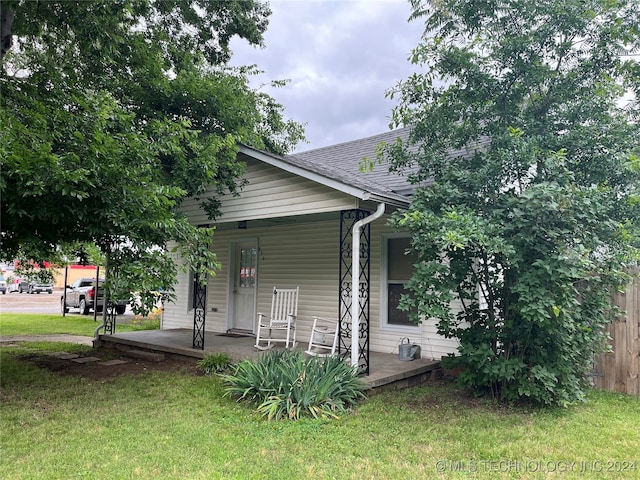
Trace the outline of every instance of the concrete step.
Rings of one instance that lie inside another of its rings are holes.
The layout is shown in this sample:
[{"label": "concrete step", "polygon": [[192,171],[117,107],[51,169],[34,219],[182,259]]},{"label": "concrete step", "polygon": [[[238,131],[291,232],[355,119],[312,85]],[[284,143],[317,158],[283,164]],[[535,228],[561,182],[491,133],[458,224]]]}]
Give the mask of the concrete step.
[{"label": "concrete step", "polygon": [[154,352],[136,349],[121,349],[122,353],[127,357],[134,358],[151,362],[158,363],[164,361],[166,357],[164,353]]}]

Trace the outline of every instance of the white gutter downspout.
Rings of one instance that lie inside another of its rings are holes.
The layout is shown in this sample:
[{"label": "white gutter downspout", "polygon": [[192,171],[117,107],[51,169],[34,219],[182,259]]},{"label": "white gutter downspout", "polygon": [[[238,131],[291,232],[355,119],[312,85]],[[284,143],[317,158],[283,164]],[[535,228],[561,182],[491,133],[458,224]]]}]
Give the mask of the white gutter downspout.
[{"label": "white gutter downspout", "polygon": [[355,222],[352,228],[352,279],[351,286],[352,294],[351,317],[352,321],[351,334],[352,338],[351,353],[351,363],[352,367],[357,367],[359,362],[359,340],[360,306],[359,298],[360,284],[360,233],[362,227],[374,221],[382,216],[385,210],[385,203],[380,203],[375,212],[371,215]]}]

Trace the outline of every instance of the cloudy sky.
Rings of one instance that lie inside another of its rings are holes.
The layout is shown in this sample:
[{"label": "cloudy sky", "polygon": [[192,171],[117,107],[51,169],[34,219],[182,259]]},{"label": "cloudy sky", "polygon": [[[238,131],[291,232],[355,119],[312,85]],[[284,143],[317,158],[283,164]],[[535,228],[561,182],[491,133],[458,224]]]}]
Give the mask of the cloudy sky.
[{"label": "cloudy sky", "polygon": [[412,48],[418,44],[423,28],[418,21],[408,22],[410,11],[408,0],[270,0],[272,12],[268,29],[265,34],[265,49],[255,49],[236,39],[232,44],[234,65],[256,64],[264,73],[261,78],[255,78],[256,85],[270,80],[289,79],[290,83],[282,88],[267,91],[285,106],[285,116],[306,124],[306,133],[309,143],[299,145],[296,151],[302,151],[373,135],[387,131],[392,107],[396,104],[385,98],[385,91],[415,71],[415,67],[407,60]]}]

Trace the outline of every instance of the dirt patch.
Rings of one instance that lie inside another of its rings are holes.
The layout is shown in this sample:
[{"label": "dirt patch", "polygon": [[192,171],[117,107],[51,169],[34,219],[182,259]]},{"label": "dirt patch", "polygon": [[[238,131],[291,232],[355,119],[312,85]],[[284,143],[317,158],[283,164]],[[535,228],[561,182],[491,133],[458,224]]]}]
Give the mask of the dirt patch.
[{"label": "dirt patch", "polygon": [[472,393],[457,386],[454,377],[446,376],[444,378],[430,381],[425,384],[435,388],[430,389],[427,395],[417,398],[413,398],[407,401],[407,408],[417,410],[445,408],[449,409],[451,408],[462,407],[468,409],[475,409],[496,408],[495,402],[490,397],[476,397]]},{"label": "dirt patch", "polygon": [[138,375],[149,372],[156,371],[174,372],[186,375],[200,375],[196,359],[189,359],[176,356],[167,356],[162,361],[154,362],[129,357],[109,349],[102,349],[98,348],[79,356],[69,354],[64,356],[64,352],[48,353],[32,353],[20,355],[20,359],[31,363],[39,368],[61,375],[73,375],[96,381],[128,375]]}]

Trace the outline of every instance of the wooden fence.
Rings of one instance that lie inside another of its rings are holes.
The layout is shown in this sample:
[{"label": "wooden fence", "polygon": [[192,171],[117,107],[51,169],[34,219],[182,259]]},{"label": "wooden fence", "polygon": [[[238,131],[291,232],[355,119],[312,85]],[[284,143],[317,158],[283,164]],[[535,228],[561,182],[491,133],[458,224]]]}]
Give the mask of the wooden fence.
[{"label": "wooden fence", "polygon": [[[609,325],[607,329],[611,338],[610,343],[614,352],[603,354],[596,358],[594,382],[596,388],[635,395],[640,395],[640,279],[636,276],[633,282],[628,287],[624,294],[619,294],[614,297],[614,303],[627,314]],[[640,269],[636,267],[631,273],[637,275]]]}]

